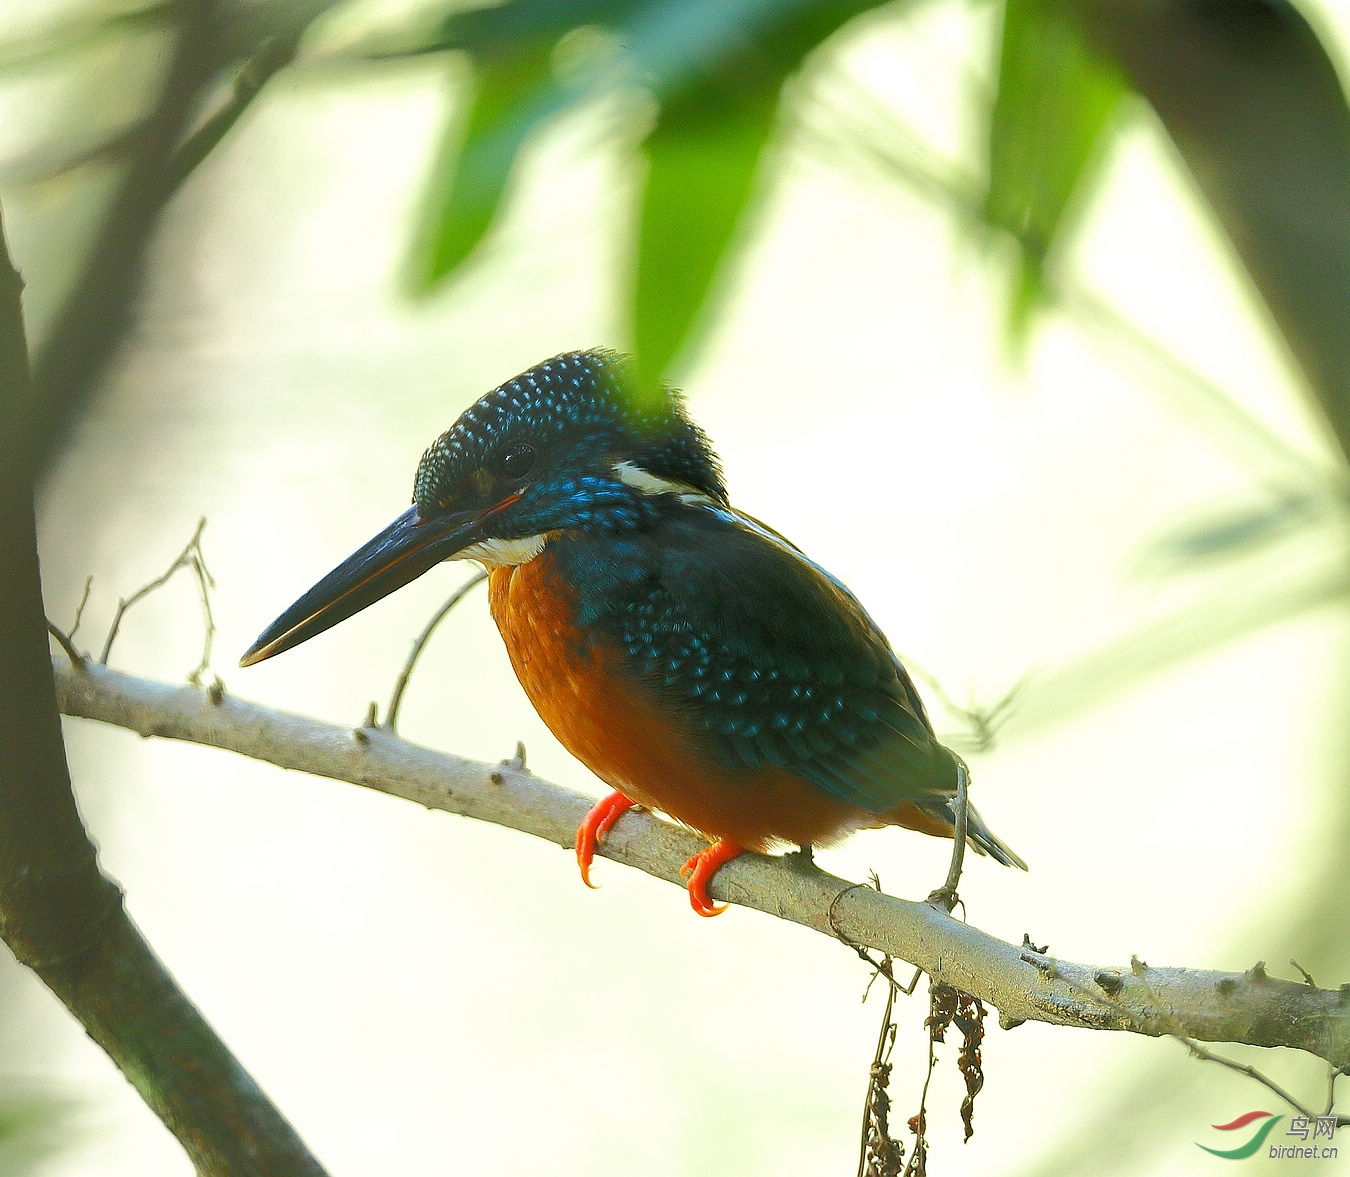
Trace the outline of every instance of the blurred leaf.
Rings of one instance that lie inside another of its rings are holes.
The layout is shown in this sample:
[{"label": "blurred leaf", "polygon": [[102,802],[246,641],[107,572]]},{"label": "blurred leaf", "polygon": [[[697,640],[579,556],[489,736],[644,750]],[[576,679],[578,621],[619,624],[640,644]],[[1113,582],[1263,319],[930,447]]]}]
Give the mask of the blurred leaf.
[{"label": "blurred leaf", "polygon": [[1298,8],[1286,0],[1154,0],[1147,4],[1121,4],[1113,0],[1076,0],[1089,36],[1118,62],[1157,113],[1256,286],[1315,393],[1345,455],[1350,455],[1350,107],[1332,58]]},{"label": "blurred leaf", "polygon": [[845,23],[876,5],[862,0],[837,0],[815,5],[776,5],[755,24],[742,20],[732,36],[691,38],[685,50],[685,69],[696,63],[694,77],[682,84],[679,72],[667,70],[659,118],[642,146],[649,166],[641,204],[633,295],[634,351],[639,389],[653,387],[706,320],[706,308],[718,276],[734,248],[757,186],[761,160],[776,123],[782,89],[806,58]]},{"label": "blurred leaf", "polygon": [[756,92],[729,102],[715,87],[700,87],[695,93],[662,109],[657,125],[643,144],[649,167],[642,198],[633,299],[634,346],[639,387],[651,387],[665,371],[693,327],[752,195],[761,153],[774,124],[777,93]]},{"label": "blurred leaf", "polygon": [[433,163],[408,266],[408,287],[415,298],[433,293],[470,256],[486,236],[498,214],[520,152],[543,123],[587,94],[600,79],[582,76],[570,85],[561,85],[554,76],[553,58],[559,42],[574,29],[622,24],[645,0],[514,0],[508,3],[456,14],[410,53],[465,50],[474,64],[474,93],[463,130],[450,119]]},{"label": "blurred leaf", "polygon": [[1171,573],[1185,573],[1218,561],[1245,558],[1265,550],[1297,529],[1323,523],[1330,512],[1343,510],[1344,503],[1339,500],[1307,493],[1285,493],[1272,500],[1253,504],[1242,504],[1211,512],[1199,521],[1187,520],[1159,538],[1149,554],[1149,563]]},{"label": "blurred leaf", "polygon": [[59,18],[39,32],[10,40],[0,41],[0,72],[30,71],[128,34],[162,30],[170,24],[178,9],[177,0],[152,0],[142,7],[104,13],[79,10],[78,15]]},{"label": "blurred leaf", "polygon": [[558,108],[558,98],[551,74],[552,44],[542,42],[518,54],[476,62],[476,90],[463,135],[451,119],[434,163],[409,272],[411,290],[416,297],[429,294],[470,255],[486,234],[495,217],[520,150],[539,124]]},{"label": "blurred leaf", "polygon": [[[655,380],[702,320],[702,311],[752,201],[763,151],[773,129],[781,89],[807,56],[851,18],[878,5],[877,0],[656,0],[517,1],[452,17],[436,35],[434,49],[464,49],[473,59],[478,84],[461,150],[454,130],[448,132],[436,162],[410,267],[412,291],[425,296],[443,282],[482,242],[507,197],[518,154],[549,117],[586,97],[619,85],[642,85],[655,96],[660,112],[643,146],[648,168],[634,253],[633,328],[639,382]],[[553,77],[553,57],[561,40],[580,27],[603,28],[614,35],[620,59],[598,58],[564,82]]]},{"label": "blurred leaf", "polygon": [[444,25],[443,47],[465,49],[477,58],[509,56],[527,46],[556,43],[571,30],[585,26],[622,27],[653,0],[509,0],[503,3],[455,14]]},{"label": "blurred leaf", "polygon": [[0,1177],[14,1177],[37,1172],[45,1160],[58,1150],[70,1137],[69,1119],[74,1106],[66,1101],[42,1094],[22,1095],[0,1094]]},{"label": "blurred leaf", "polygon": [[1010,324],[1015,338],[1023,337],[1031,314],[1043,295],[1043,272],[1047,257],[1063,230],[1067,210],[1100,158],[1105,136],[1125,88],[1117,70],[1087,47],[1071,13],[1060,0],[1006,0],[1001,43],[997,93],[991,113],[988,158],[988,188],[983,215],[990,226],[1010,232],[1020,245],[1020,266],[1010,308]]}]

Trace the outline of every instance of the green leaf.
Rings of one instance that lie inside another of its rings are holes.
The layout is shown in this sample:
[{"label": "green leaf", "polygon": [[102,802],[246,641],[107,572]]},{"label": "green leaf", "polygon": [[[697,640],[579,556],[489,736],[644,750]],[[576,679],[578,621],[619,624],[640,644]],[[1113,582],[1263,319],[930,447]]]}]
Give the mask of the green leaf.
[{"label": "green leaf", "polygon": [[774,124],[777,90],[758,91],[731,102],[719,87],[705,85],[665,105],[643,147],[649,167],[641,205],[633,296],[634,343],[639,387],[651,387],[659,379],[693,328],[754,191],[759,159]]},{"label": "green leaf", "polygon": [[852,18],[876,5],[875,0],[834,0],[822,3],[769,5],[723,0],[698,22],[688,18],[688,10],[667,4],[652,6],[658,16],[633,38],[634,56],[643,64],[662,105],[656,124],[643,145],[649,169],[641,200],[633,292],[634,348],[638,388],[653,388],[679,352],[701,333],[718,277],[737,244],[757,190],[760,164],[775,125],[781,89],[807,56]]},{"label": "green leaf", "polygon": [[1012,234],[1020,248],[1020,260],[1010,307],[1010,326],[1016,338],[1023,337],[1033,311],[1042,299],[1046,261],[1066,229],[1070,207],[1093,174],[1109,127],[1126,87],[1117,69],[1088,47],[1064,0],[1006,0],[998,69],[998,89],[991,113],[988,153],[988,188],[983,215],[989,225]]},{"label": "green leaf", "polygon": [[494,222],[520,150],[539,125],[559,108],[562,99],[551,74],[552,43],[542,41],[515,53],[476,61],[475,92],[463,132],[450,119],[434,161],[408,265],[408,283],[414,296],[429,296],[475,250]]}]

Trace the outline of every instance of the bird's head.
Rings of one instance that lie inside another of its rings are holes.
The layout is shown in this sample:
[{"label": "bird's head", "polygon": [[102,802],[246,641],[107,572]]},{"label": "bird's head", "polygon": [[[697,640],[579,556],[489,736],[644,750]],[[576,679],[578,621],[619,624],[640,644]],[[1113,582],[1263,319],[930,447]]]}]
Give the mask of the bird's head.
[{"label": "bird's head", "polygon": [[246,667],[299,644],[382,598],[446,559],[475,559],[489,566],[520,564],[538,555],[550,538],[570,530],[639,528],[651,518],[658,500],[676,498],[726,503],[719,464],[704,434],[688,417],[677,394],[666,389],[642,397],[631,387],[627,363],[615,353],[596,351],[566,353],[544,362],[481,397],[425,452],[415,476],[413,506],[310,589],[264,631],[240,661]]}]

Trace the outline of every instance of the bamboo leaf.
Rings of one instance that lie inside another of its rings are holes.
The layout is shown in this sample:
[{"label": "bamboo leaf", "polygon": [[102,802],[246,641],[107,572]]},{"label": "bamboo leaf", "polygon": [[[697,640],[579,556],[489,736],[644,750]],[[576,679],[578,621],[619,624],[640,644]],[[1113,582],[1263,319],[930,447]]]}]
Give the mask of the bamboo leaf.
[{"label": "bamboo leaf", "polygon": [[777,92],[758,91],[732,103],[715,87],[705,85],[683,99],[663,106],[656,126],[643,145],[649,169],[642,198],[633,295],[634,346],[640,387],[648,387],[659,378],[693,330],[753,194],[760,157],[774,124]]},{"label": "bamboo leaf", "polygon": [[408,267],[409,285],[414,296],[429,296],[480,244],[497,216],[520,150],[541,123],[558,108],[551,72],[551,44],[540,43],[527,52],[477,61],[475,91],[463,134],[451,119],[434,161]]},{"label": "bamboo leaf", "polygon": [[1062,237],[1076,199],[1092,176],[1125,87],[1118,71],[1086,45],[1072,14],[1060,0],[1006,0],[998,70],[998,91],[991,111],[988,150],[988,186],[983,213],[988,225],[1012,234],[1021,250],[1010,308],[1010,325],[1015,337],[1022,336],[1043,292],[1043,271],[1054,248]]},{"label": "bamboo leaf", "polygon": [[701,334],[720,275],[739,242],[758,187],[762,160],[775,126],[782,88],[810,54],[852,18],[877,5],[874,0],[836,0],[819,4],[767,6],[743,0],[737,7],[725,2],[699,29],[679,19],[672,6],[655,9],[668,27],[659,38],[635,39],[635,52],[648,68],[662,109],[644,147],[648,170],[641,203],[633,287],[634,349],[638,387],[652,387],[679,353]]},{"label": "bamboo leaf", "polygon": [[1167,0],[1139,5],[1100,0],[1077,0],[1089,36],[1119,63],[1137,89],[1152,105],[1272,315],[1345,453],[1350,456],[1350,113],[1343,75],[1312,24],[1290,0],[1235,0],[1206,4]]}]

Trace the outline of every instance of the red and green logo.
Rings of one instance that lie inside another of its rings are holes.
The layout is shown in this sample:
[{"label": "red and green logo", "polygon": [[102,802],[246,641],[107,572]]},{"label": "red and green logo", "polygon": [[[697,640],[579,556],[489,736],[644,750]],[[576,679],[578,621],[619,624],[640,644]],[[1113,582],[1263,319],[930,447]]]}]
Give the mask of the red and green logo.
[{"label": "red and green logo", "polygon": [[1245,1113],[1229,1123],[1221,1125],[1211,1125],[1215,1130],[1226,1132],[1237,1132],[1260,1120],[1259,1125],[1249,1139],[1242,1144],[1226,1150],[1213,1148],[1196,1142],[1198,1147],[1211,1154],[1224,1159],[1239,1160],[1250,1157],[1259,1150],[1274,1126],[1284,1117],[1260,1110]]}]

